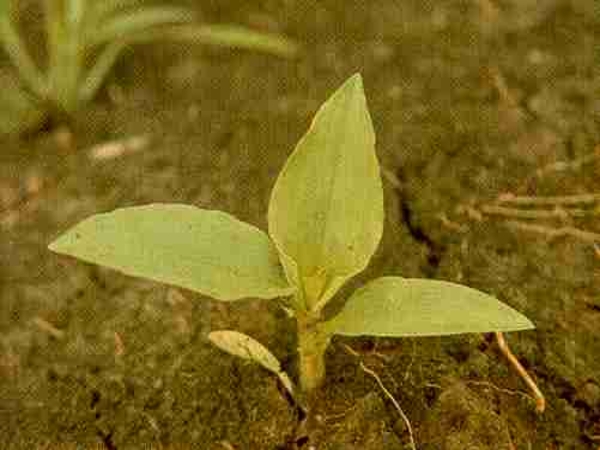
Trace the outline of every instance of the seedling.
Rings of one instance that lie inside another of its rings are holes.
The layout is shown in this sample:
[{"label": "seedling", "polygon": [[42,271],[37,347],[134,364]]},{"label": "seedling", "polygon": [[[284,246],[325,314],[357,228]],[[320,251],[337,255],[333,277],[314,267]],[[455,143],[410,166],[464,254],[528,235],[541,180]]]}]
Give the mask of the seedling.
[{"label": "seedling", "polygon": [[[534,328],[526,317],[487,294],[465,286],[445,281],[387,276],[373,280],[350,295],[340,312],[331,318],[324,318],[323,308],[347,281],[366,267],[382,236],[384,217],[383,192],[379,166],[375,151],[375,136],[367,106],[361,77],[357,74],[344,83],[318,111],[311,126],[285,164],[273,188],[268,211],[268,234],[223,212],[176,204],[155,204],[121,209],[87,218],[50,245],[51,250],[119,270],[127,274],[156,280],[196,291],[222,301],[231,301],[248,297],[275,299],[297,322],[300,390],[308,395],[322,383],[325,372],[324,353],[333,335],[355,336],[366,335],[391,337],[445,335],[473,332],[512,331]],[[291,392],[291,384],[274,357],[251,337],[223,329],[210,334],[210,339],[221,348],[233,354],[255,360],[279,376]]]},{"label": "seedling", "polygon": [[133,44],[165,40],[182,41],[259,50],[283,56],[292,56],[297,46],[281,36],[257,32],[241,26],[217,24],[195,24],[193,11],[183,7],[150,5],[144,0],[46,0],[42,1],[45,24],[45,53],[47,58],[42,70],[31,55],[18,30],[18,5],[16,0],[0,0],[0,47],[8,56],[17,73],[19,85],[6,91],[8,112],[0,123],[0,132],[9,132],[18,127],[15,118],[25,122],[40,120],[46,114],[71,115],[93,98],[124,49]]}]

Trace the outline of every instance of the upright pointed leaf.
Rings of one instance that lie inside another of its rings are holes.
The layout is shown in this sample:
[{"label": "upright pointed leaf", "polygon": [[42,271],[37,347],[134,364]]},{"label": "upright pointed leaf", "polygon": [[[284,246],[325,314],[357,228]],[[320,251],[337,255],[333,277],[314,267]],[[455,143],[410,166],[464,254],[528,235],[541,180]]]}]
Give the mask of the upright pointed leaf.
[{"label": "upright pointed leaf", "polygon": [[65,3],[65,19],[69,26],[73,31],[77,31],[82,23],[86,13],[89,8],[89,3],[85,0],[71,0]]},{"label": "upright pointed leaf", "polygon": [[119,209],[109,213],[92,216],[75,226],[49,246],[51,250],[119,270],[127,274],[151,279],[196,291],[221,300],[232,300],[247,297],[272,298],[291,294],[293,290],[287,283],[274,246],[266,234],[260,230],[223,212],[200,209],[192,206],[176,204],[153,204],[144,206]]},{"label": "upright pointed leaf", "polygon": [[406,279],[398,277],[382,277],[371,282],[355,292],[349,299],[341,312],[327,323],[329,331],[336,334],[352,336],[364,335],[385,336],[391,337],[444,335],[474,332],[514,331],[534,328],[533,324],[523,315],[496,299],[480,291],[461,285],[445,281],[421,279]]},{"label": "upright pointed leaf", "polygon": [[0,50],[3,49],[7,54],[22,80],[25,84],[27,89],[39,97],[44,97],[47,90],[46,81],[42,73],[33,60],[25,44],[21,38],[12,20],[12,11],[13,3],[7,0],[0,0]]},{"label": "upright pointed leaf", "polygon": [[99,54],[87,74],[79,89],[79,98],[82,104],[92,100],[102,85],[108,74],[116,62],[121,53],[126,47],[126,41],[120,41],[112,42],[105,46]]},{"label": "upright pointed leaf", "polygon": [[0,139],[3,135],[16,134],[28,131],[40,126],[46,118],[46,114],[44,110],[33,95],[22,88],[17,79],[4,71],[0,70],[0,85],[4,89],[2,101],[2,106],[0,109]]},{"label": "upright pointed leaf", "polygon": [[318,111],[310,128],[287,161],[274,186],[269,207],[269,231],[279,250],[294,260],[298,267],[309,303],[319,301],[323,294],[330,296],[350,277],[364,269],[380,241],[383,227],[383,195],[378,163],[374,148],[375,137],[365,98],[361,77],[357,74],[344,83]]}]

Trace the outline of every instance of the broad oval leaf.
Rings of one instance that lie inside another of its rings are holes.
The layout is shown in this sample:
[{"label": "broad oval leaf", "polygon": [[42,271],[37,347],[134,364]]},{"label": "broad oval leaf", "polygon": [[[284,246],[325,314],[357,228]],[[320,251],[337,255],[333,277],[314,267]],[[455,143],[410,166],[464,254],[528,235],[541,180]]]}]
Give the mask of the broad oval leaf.
[{"label": "broad oval leaf", "polygon": [[331,333],[350,336],[369,335],[393,337],[446,335],[475,332],[514,331],[534,328],[533,324],[524,316],[512,308],[483,292],[461,285],[445,281],[422,279],[406,279],[398,277],[382,277],[371,282],[356,291],[348,300],[341,312],[327,323],[326,327]]},{"label": "broad oval leaf", "polygon": [[279,360],[265,347],[260,343],[246,334],[231,330],[221,330],[208,333],[208,338],[213,344],[222,350],[235,356],[250,360],[260,365],[277,375],[284,386],[292,396],[294,395],[292,382],[288,376],[282,369]]},{"label": "broad oval leaf", "polygon": [[288,295],[294,291],[286,281],[275,247],[264,232],[221,211],[204,210],[193,206],[177,204],[152,204],[143,206],[118,209],[112,212],[93,216],[76,225],[49,246],[50,250],[121,271],[129,275],[143,277],[196,291],[220,300],[234,300],[246,297],[271,298]]},{"label": "broad oval leaf", "polygon": [[309,302],[318,300],[322,294],[334,295],[327,286],[341,286],[340,277],[344,281],[364,269],[380,241],[383,228],[383,194],[378,161],[375,152],[375,138],[372,124],[368,111],[361,77],[357,74],[344,83],[324,104],[317,113],[310,128],[300,141],[279,175],[272,192],[268,216],[270,234],[282,254],[292,259],[297,265]]}]

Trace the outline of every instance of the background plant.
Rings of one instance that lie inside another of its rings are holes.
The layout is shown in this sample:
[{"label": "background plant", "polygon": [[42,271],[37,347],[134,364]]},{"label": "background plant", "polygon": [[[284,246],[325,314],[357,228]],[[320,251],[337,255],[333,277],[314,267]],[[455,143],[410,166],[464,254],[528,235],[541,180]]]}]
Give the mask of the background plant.
[{"label": "background plant", "polygon": [[[272,192],[268,210],[269,235],[223,212],[176,204],[157,204],[121,209],[86,219],[50,245],[51,250],[117,269],[131,275],[140,276],[194,290],[223,301],[231,301],[247,297],[274,299],[297,320],[300,388],[309,394],[323,382],[325,371],[325,351],[333,335],[357,336],[366,335],[395,337],[441,335],[472,332],[525,330],[534,327],[527,318],[489,295],[468,287],[440,280],[414,279],[387,276],[375,279],[350,295],[340,312],[330,317],[323,314],[324,307],[347,281],[365,268],[378,245],[383,232],[384,210],[380,170],[375,151],[375,138],[360,75],[355,75],[333,94],[317,113],[309,130],[300,141],[279,175]],[[282,369],[264,347],[242,334],[223,330],[211,335],[212,342],[231,353],[257,361],[279,375]]]},{"label": "background plant", "polygon": [[256,32],[240,26],[230,25],[199,25],[194,22],[194,13],[188,8],[150,4],[143,0],[43,0],[46,62],[39,65],[32,56],[18,30],[18,2],[14,0],[0,0],[0,44],[16,71],[19,82],[5,92],[8,98],[5,103],[4,121],[0,119],[0,131],[6,131],[35,122],[50,113],[71,115],[94,97],[122,52],[129,45],[166,39],[260,50],[283,56],[292,56],[297,49],[292,42],[280,36]]}]

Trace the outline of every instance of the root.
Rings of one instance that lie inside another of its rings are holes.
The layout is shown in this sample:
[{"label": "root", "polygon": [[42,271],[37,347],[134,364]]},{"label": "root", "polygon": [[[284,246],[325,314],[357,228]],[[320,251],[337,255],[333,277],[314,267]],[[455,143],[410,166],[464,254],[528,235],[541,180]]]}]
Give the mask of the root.
[{"label": "root", "polygon": [[[399,403],[385,386],[377,373],[365,365],[361,359],[359,365],[363,371],[374,379],[386,397],[390,400],[401,417],[407,428],[409,436],[410,444],[412,450],[417,450],[411,423],[407,416],[402,409]],[[360,359],[360,354],[350,347],[344,344],[345,349],[353,356]]]}]

